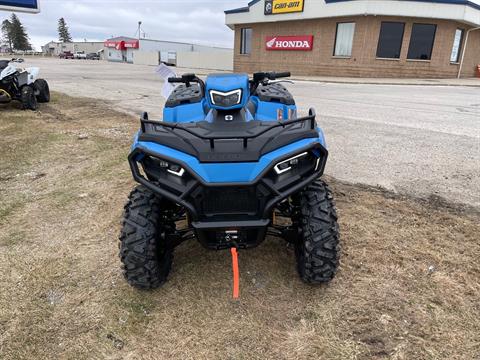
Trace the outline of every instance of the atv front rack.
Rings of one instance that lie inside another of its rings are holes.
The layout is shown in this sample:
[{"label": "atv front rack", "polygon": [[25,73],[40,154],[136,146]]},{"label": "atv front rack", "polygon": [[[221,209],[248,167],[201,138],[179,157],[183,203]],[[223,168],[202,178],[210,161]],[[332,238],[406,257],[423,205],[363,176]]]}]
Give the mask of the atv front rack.
[{"label": "atv front rack", "polygon": [[251,134],[242,135],[241,133],[233,133],[230,131],[226,131],[222,133],[217,131],[215,134],[202,134],[192,129],[198,130],[198,123],[175,123],[149,120],[147,112],[143,112],[141,119],[141,129],[144,134],[147,130],[147,125],[158,126],[173,130],[181,130],[186,132],[193,136],[203,140],[208,140],[210,144],[210,149],[215,149],[215,140],[229,140],[236,139],[243,140],[243,146],[246,150],[248,146],[248,140],[257,138],[276,128],[285,128],[290,125],[307,122],[310,121],[310,130],[316,131],[316,114],[315,109],[311,108],[310,107],[308,116],[296,119],[272,122],[273,124],[264,127],[261,131]]}]

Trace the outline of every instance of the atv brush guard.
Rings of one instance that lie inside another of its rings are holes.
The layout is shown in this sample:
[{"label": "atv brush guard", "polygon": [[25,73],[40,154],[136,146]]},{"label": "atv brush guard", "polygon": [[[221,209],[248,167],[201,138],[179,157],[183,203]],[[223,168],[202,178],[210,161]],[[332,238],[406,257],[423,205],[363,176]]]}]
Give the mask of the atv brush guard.
[{"label": "atv brush guard", "polygon": [[[334,275],[338,262],[339,241],[336,214],[332,196],[326,184],[318,179],[323,175],[328,155],[322,130],[317,126],[315,111],[311,108],[307,117],[296,118],[296,105],[291,95],[279,82],[270,82],[289,73],[257,73],[250,81],[247,75],[210,75],[205,82],[191,74],[172,79],[172,83],[181,83],[167,101],[163,121],[153,121],[144,113],[128,159],[134,179],[141,184],[132,193],[126,206],[124,225],[121,236],[121,257],[126,278],[133,285],[143,288],[157,287],[165,281],[170,269],[174,246],[186,240],[195,238],[205,247],[213,250],[253,248],[262,243],[268,233],[284,238],[295,246],[298,270],[303,281],[314,284],[329,281]],[[278,113],[288,120],[278,120]],[[280,224],[277,220],[282,218],[286,221]]]},{"label": "atv brush guard", "polygon": [[[254,180],[243,183],[243,186],[253,186],[260,185],[273,196],[261,206],[257,204],[255,214],[262,218],[255,221],[234,219],[230,222],[226,221],[191,224],[196,228],[248,227],[263,226],[269,223],[268,215],[274,205],[307,184],[313,179],[322,175],[324,170],[328,154],[327,150],[319,144],[315,144],[299,148],[278,158],[278,162],[272,164]],[[230,188],[238,186],[238,183],[228,183],[208,182],[200,176],[185,162],[145,148],[141,147],[133,151],[129,157],[130,166],[135,180],[144,185],[148,188],[183,206],[189,210],[192,220],[202,219],[201,212],[195,206],[195,200],[190,196],[199,187],[217,188],[221,187]],[[141,120],[141,131],[138,138],[153,141],[162,141],[156,137],[157,127],[164,127],[175,132],[183,131],[206,142],[204,151],[208,151],[213,155],[209,157],[204,153],[198,152],[194,155],[200,158],[205,158],[205,162],[210,162],[216,152],[215,141],[226,140],[238,140],[242,145],[243,149],[248,150],[249,140],[254,139],[266,134],[272,130],[279,128],[288,130],[291,125],[308,123],[308,129],[299,135],[306,138],[312,137],[312,132],[318,138],[318,133],[314,130],[316,126],[315,113],[311,108],[309,116],[283,122],[276,122],[253,134],[211,134],[203,135],[193,130],[199,127],[195,124],[173,124],[148,120],[148,116],[144,114]],[[289,159],[297,160],[299,155],[307,153],[312,152],[311,166],[304,169],[295,176],[285,176],[284,181],[275,181],[281,178],[282,170],[276,170],[281,174],[274,174],[273,178],[268,175],[275,171],[276,167]],[[157,174],[152,163],[145,159],[147,157],[168,163],[173,163],[180,168],[176,173],[171,170],[164,173],[165,176],[160,176],[157,169]],[[231,158],[231,162],[237,162],[246,156],[238,156],[235,160]],[[219,154],[225,159],[225,151]],[[259,156],[259,152],[254,151],[257,157]],[[146,176],[142,175],[141,167]],[[251,158],[251,152],[246,157]]]}]

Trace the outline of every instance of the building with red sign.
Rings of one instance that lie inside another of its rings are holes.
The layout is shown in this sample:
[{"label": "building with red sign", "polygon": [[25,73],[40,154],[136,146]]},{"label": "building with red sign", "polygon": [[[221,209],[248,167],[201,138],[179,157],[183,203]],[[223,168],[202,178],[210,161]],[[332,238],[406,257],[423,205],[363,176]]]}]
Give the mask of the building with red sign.
[{"label": "building with red sign", "polygon": [[227,49],[215,47],[194,44],[150,39],[143,38],[139,39],[122,36],[108,39],[104,42],[105,50],[105,56],[106,60],[114,62],[119,62],[136,63],[136,56],[147,53],[153,53],[158,55],[158,61],[174,64],[176,64],[177,53],[208,53],[215,54],[226,51],[231,53],[231,49]]},{"label": "building with red sign", "polygon": [[104,42],[104,45],[106,49],[106,59],[109,61],[124,62],[128,62],[133,63],[134,51],[140,49],[140,41],[141,40],[122,36],[109,39]]},{"label": "building with red sign", "polygon": [[480,56],[480,0],[298,0],[253,0],[245,7],[226,11],[226,24],[235,31],[234,69],[239,72],[250,72],[271,70],[280,71],[290,70],[293,74],[319,76],[439,78],[446,77],[469,77],[477,75]]}]

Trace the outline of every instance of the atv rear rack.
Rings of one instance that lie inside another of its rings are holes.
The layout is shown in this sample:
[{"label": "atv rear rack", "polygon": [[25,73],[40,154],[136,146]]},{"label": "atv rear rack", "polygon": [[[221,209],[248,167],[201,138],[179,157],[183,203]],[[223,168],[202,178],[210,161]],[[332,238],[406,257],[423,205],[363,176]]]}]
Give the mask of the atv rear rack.
[{"label": "atv rear rack", "polygon": [[203,140],[209,140],[211,149],[215,149],[215,140],[226,140],[239,139],[243,140],[243,147],[248,148],[248,140],[256,138],[276,128],[281,127],[285,128],[287,126],[298,123],[310,121],[310,127],[313,131],[316,127],[316,113],[314,108],[309,108],[309,115],[301,118],[284,121],[278,121],[255,134],[243,135],[236,134],[234,135],[202,135],[190,129],[196,124],[188,123],[191,126],[186,126],[182,123],[175,123],[149,120],[147,112],[143,112],[141,119],[141,129],[144,134],[146,131],[146,124],[168,128],[174,130],[182,130],[194,136]]}]

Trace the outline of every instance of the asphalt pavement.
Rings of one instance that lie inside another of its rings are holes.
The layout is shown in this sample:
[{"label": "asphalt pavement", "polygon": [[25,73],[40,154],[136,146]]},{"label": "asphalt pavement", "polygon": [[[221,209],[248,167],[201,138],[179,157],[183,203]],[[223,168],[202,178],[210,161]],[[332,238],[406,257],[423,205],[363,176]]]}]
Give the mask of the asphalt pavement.
[{"label": "asphalt pavement", "polygon": [[[294,95],[301,112],[306,112],[310,106],[316,108],[319,123],[325,131],[330,153],[326,173],[344,181],[384,187],[395,192],[426,198],[437,196],[452,202],[465,204],[480,208],[480,87],[470,86],[444,86],[438,82],[433,85],[407,85],[382,83],[364,84],[357,79],[352,83],[345,81],[333,83],[308,78],[287,86]],[[42,75],[50,82],[52,90],[63,92],[75,96],[83,96],[106,100],[116,109],[139,115],[143,111],[148,111],[153,119],[160,119],[164,100],[161,95],[162,80],[154,73],[154,67],[79,60],[36,59],[28,60],[25,66],[40,66]]]}]

